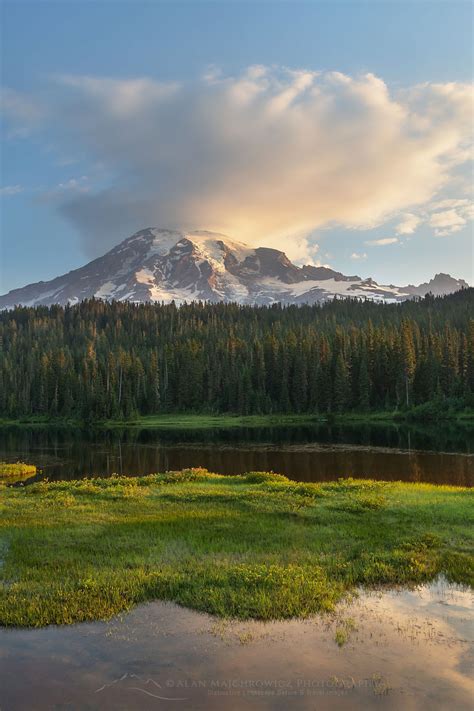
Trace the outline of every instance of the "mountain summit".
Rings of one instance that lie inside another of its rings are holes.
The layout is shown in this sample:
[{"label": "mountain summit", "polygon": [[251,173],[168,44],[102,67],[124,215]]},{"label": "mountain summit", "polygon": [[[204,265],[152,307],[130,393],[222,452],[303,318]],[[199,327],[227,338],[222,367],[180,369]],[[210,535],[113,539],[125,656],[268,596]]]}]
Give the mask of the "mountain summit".
[{"label": "mountain summit", "polygon": [[296,266],[279,250],[263,247],[254,248],[217,233],[202,231],[181,231],[147,228],[136,233],[99,258],[80,268],[47,282],[39,282],[11,291],[0,298],[0,309],[11,308],[16,305],[32,306],[58,304],[73,304],[88,298],[139,302],[182,302],[195,300],[237,302],[244,304],[269,304],[277,302],[292,304],[321,302],[337,296],[363,297],[381,301],[399,301],[428,293],[447,294],[469,285],[462,280],[457,280],[446,274],[440,274],[424,285],[400,287],[379,285],[371,279],[364,280],[357,276],[347,276],[326,267]]}]

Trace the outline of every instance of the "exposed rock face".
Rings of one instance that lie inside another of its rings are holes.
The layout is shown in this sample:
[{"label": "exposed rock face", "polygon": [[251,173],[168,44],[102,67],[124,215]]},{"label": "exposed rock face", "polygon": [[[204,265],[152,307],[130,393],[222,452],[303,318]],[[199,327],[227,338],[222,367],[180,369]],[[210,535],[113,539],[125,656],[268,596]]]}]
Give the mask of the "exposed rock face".
[{"label": "exposed rock face", "polygon": [[469,286],[467,282],[461,279],[456,279],[445,273],[438,273],[430,281],[417,286],[410,285],[402,288],[412,295],[423,296],[427,293],[431,293],[435,296],[441,296],[449,294]]},{"label": "exposed rock face", "polygon": [[398,301],[427,293],[446,294],[469,285],[444,274],[439,274],[426,285],[401,287],[379,285],[371,279],[363,280],[357,276],[347,276],[328,268],[308,265],[301,267],[294,265],[282,251],[266,247],[253,248],[220,234],[204,231],[184,232],[148,228],[137,232],[101,257],[80,268],[47,282],[38,282],[10,292],[0,298],[0,308],[11,308],[16,305],[29,305],[74,304],[86,298],[96,297],[101,299],[140,302],[182,302],[195,300],[238,302],[244,304],[269,304],[277,302],[292,304],[320,302],[338,296],[363,297],[381,301]]}]

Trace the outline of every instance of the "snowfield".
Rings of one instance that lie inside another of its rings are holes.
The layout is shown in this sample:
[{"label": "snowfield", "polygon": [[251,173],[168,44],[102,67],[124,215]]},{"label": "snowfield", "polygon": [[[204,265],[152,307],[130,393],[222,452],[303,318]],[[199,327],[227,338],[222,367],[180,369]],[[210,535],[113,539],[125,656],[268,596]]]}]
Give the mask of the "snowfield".
[{"label": "snowfield", "polygon": [[291,263],[283,252],[269,248],[254,248],[221,234],[203,230],[187,231],[146,228],[127,238],[103,256],[78,269],[50,281],[31,284],[0,297],[0,309],[12,308],[16,305],[32,306],[58,304],[74,304],[88,298],[137,302],[175,302],[179,304],[196,300],[219,302],[236,302],[244,304],[270,304],[278,302],[288,304],[316,303],[337,297],[354,297],[386,302],[396,302],[423,295],[429,291],[438,294],[450,293],[468,285],[445,274],[439,274],[425,285],[403,287],[380,285],[370,279],[363,280],[359,277],[347,277],[327,267],[299,267]]}]

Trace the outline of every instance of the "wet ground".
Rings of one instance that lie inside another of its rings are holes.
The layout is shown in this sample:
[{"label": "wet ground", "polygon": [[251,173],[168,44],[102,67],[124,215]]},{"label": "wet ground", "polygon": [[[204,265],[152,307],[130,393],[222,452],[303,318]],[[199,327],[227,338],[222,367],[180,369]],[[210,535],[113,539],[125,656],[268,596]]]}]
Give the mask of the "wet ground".
[{"label": "wet ground", "polygon": [[336,616],[272,623],[222,621],[166,603],[149,603],[107,623],[95,623],[35,630],[0,630],[0,710],[9,711],[64,709],[80,710],[215,709],[231,710],[248,709],[360,710],[471,710],[474,697],[474,634],[473,593],[440,581],[414,590],[364,594],[340,607]]}]

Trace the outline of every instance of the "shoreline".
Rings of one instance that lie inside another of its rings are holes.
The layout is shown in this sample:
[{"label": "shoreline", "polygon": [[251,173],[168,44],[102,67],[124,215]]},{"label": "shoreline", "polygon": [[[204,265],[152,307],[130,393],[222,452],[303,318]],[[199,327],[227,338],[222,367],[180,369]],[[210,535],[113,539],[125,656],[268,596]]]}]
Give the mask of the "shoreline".
[{"label": "shoreline", "polygon": [[13,427],[32,427],[73,428],[107,430],[124,428],[125,429],[224,429],[295,426],[333,425],[337,426],[352,425],[424,425],[436,427],[442,423],[474,426],[474,409],[461,412],[446,412],[442,418],[428,419],[422,415],[418,416],[411,411],[360,413],[351,413],[332,415],[288,414],[256,415],[217,414],[166,414],[141,416],[128,420],[105,420],[88,422],[80,419],[40,417],[0,418],[0,428]]},{"label": "shoreline", "polygon": [[0,626],[33,627],[106,619],[148,600],[173,601],[182,606],[226,618],[270,620],[300,618],[334,610],[337,604],[360,586],[370,589],[407,587],[445,576],[449,581],[474,587],[472,490],[464,487],[348,479],[318,484],[297,483],[274,473],[254,472],[239,476],[221,476],[197,468],[134,478],[125,477],[36,483],[24,488],[0,486],[1,528],[4,544],[0,604]]}]

